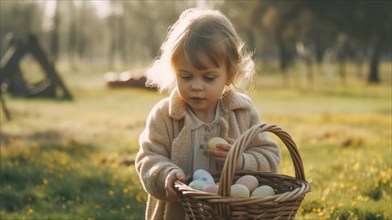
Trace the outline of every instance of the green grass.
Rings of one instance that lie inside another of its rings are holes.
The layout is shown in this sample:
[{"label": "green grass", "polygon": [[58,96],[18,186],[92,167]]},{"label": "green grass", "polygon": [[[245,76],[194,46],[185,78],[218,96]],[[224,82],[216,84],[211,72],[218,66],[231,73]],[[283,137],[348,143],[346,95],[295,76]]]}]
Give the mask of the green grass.
[{"label": "green grass", "polygon": [[[137,138],[144,126],[146,117],[152,106],[165,95],[142,89],[130,88],[110,89],[106,87],[103,76],[107,69],[103,67],[93,67],[83,66],[75,69],[60,65],[59,69],[65,82],[74,96],[72,102],[44,99],[26,99],[4,96],[13,119],[7,122],[2,114],[0,135],[1,151],[0,198],[0,219],[144,219],[146,194],[141,186],[133,166],[129,166],[129,157],[138,151]],[[349,68],[347,85],[333,84],[324,85],[322,75],[318,75],[312,85],[308,85],[302,74],[300,64],[291,70],[292,77],[289,85],[283,86],[280,76],[264,73],[272,67],[265,64],[257,90],[250,94],[261,114],[263,121],[278,125],[289,132],[298,146],[305,168],[306,179],[312,184],[312,192],[307,194],[297,214],[297,219],[392,219],[392,181],[392,146],[391,66],[389,62],[381,67],[383,83],[379,85],[369,85],[355,77],[354,67]],[[287,151],[283,150],[282,173],[290,175],[294,173],[291,161]]]},{"label": "green grass", "polygon": [[53,140],[48,142],[45,137],[27,137],[24,143],[19,140],[7,139],[10,145],[2,147],[1,180],[1,199],[0,203],[2,219],[19,219],[23,218],[30,219],[91,219],[128,218],[135,219],[142,218],[143,213],[130,211],[134,209],[143,210],[144,206],[141,201],[145,199],[134,170],[125,166],[121,166],[113,161],[105,161],[94,146],[57,137],[60,134],[46,133],[48,139],[54,136]]}]

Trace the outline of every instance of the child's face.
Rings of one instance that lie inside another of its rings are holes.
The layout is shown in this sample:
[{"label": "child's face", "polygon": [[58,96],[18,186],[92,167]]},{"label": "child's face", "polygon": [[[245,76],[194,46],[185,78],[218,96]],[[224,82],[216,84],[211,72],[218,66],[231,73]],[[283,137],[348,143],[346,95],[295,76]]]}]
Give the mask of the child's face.
[{"label": "child's face", "polygon": [[176,77],[178,89],[181,96],[195,114],[200,120],[208,121],[213,120],[218,99],[220,98],[227,83],[227,71],[224,62],[219,63],[218,67],[204,54],[200,53],[199,56],[201,63],[203,63],[206,68],[201,70],[196,68],[182,56],[178,57],[176,68]]}]

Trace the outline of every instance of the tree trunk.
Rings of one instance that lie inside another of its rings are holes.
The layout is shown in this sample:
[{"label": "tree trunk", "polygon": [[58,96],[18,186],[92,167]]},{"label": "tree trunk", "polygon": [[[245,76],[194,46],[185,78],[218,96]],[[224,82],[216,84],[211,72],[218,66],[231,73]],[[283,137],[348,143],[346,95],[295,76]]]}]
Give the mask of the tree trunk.
[{"label": "tree trunk", "polygon": [[285,47],[284,41],[280,36],[277,41],[279,50],[279,64],[281,72],[284,85],[288,85],[289,81],[286,70],[287,70],[288,64],[288,56],[287,51]]},{"label": "tree trunk", "polygon": [[341,59],[343,60],[339,60],[338,63],[339,74],[341,82],[342,85],[346,85],[346,59]]},{"label": "tree trunk", "polygon": [[55,9],[55,14],[53,18],[53,29],[51,35],[51,57],[50,61],[51,61],[53,65],[57,60],[59,55],[59,42],[60,42],[59,38],[60,34],[59,33],[60,19],[61,15],[60,14],[59,3],[58,1],[54,4],[56,4]]},{"label": "tree trunk", "polygon": [[376,83],[376,84],[380,83],[379,72],[379,64],[381,53],[381,46],[382,46],[379,39],[377,39],[374,44],[374,48],[370,61],[369,69],[368,82],[371,83]]},{"label": "tree trunk", "polygon": [[73,68],[77,67],[76,66],[76,60],[77,42],[78,35],[77,31],[78,31],[77,27],[76,12],[75,6],[72,0],[68,2],[68,6],[71,14],[76,16],[71,16],[70,19],[68,37],[68,42],[66,50],[67,50],[67,54],[70,66]]}]

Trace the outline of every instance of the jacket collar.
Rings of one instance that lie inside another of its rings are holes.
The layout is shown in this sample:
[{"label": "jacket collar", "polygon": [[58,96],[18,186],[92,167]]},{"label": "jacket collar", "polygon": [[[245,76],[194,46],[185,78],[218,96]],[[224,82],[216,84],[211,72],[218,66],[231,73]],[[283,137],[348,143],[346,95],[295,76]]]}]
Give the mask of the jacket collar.
[{"label": "jacket collar", "polygon": [[[223,95],[222,100],[220,103],[221,105],[221,110],[226,114],[228,110],[228,112],[235,110],[246,108],[247,104],[241,94],[235,92],[231,90],[229,90]],[[169,108],[169,116],[176,120],[179,120],[184,118],[186,113],[186,104],[181,98],[177,88],[170,93]]]}]

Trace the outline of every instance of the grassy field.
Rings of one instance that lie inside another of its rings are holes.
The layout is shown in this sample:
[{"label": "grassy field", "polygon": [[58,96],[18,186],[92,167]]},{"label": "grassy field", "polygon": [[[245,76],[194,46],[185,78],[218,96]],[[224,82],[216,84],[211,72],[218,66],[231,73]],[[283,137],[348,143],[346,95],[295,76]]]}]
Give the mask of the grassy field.
[{"label": "grassy field", "polygon": [[[46,99],[26,99],[4,96],[13,120],[6,120],[2,112],[0,133],[1,153],[0,219],[143,219],[146,195],[130,162],[138,149],[137,138],[144,126],[146,116],[153,105],[165,95],[142,89],[132,88],[109,89],[104,80],[105,67],[82,67],[74,69],[59,65],[59,71],[74,97],[72,102]],[[250,93],[265,122],[278,125],[290,133],[297,144],[304,163],[307,180],[312,184],[312,192],[306,195],[297,215],[297,219],[392,219],[392,181],[392,149],[391,63],[386,63],[381,67],[383,83],[379,85],[369,85],[356,77],[355,68],[349,68],[346,86],[339,83],[325,84],[322,75],[316,75],[312,84],[308,83],[303,73],[303,66],[299,65],[290,71],[290,84],[284,87],[279,75],[260,74],[256,91]],[[292,162],[287,152],[283,149],[282,173],[293,175]],[[274,72],[273,66],[265,65],[260,69],[266,73]],[[26,67],[34,72],[34,66]]]}]

